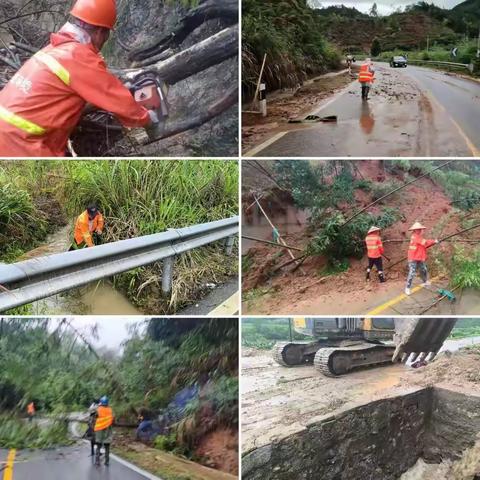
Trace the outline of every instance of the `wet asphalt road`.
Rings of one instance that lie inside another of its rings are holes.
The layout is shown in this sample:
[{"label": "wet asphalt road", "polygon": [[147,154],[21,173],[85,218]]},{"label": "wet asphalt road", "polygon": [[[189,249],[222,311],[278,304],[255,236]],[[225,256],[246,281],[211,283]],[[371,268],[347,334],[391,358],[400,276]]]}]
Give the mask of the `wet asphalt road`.
[{"label": "wet asphalt road", "polygon": [[376,80],[368,102],[361,102],[359,81],[354,81],[344,90],[311,112],[320,116],[337,115],[338,123],[320,123],[299,125],[286,125],[283,132],[278,133],[273,142],[248,152],[248,156],[271,157],[318,157],[335,156],[339,157],[398,156],[422,157],[427,156],[472,156],[480,151],[480,83],[424,68],[410,66],[405,69],[393,69],[385,64],[376,64]]},{"label": "wet asphalt road", "polygon": [[[96,467],[89,456],[89,445],[83,444],[53,450],[37,451],[17,451],[13,468],[13,475],[12,480],[145,480],[149,478],[133,471],[112,458],[109,467],[102,466]],[[0,450],[0,462],[5,462],[9,450]],[[0,476],[4,474],[0,471]]]}]

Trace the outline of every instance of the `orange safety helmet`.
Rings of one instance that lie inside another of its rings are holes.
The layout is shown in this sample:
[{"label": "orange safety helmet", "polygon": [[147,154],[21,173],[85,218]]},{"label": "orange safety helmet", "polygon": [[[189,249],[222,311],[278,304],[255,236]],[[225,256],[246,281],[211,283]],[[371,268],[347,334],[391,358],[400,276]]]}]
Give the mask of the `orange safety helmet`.
[{"label": "orange safety helmet", "polygon": [[116,21],[116,7],[115,0],[77,0],[70,13],[73,16],[91,25],[113,29]]}]

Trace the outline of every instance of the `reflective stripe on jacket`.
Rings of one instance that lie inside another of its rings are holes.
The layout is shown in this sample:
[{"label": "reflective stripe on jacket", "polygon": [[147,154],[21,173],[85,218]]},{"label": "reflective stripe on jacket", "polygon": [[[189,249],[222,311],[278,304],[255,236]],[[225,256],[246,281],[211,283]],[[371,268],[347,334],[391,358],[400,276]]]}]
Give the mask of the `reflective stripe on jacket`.
[{"label": "reflective stripe on jacket", "polygon": [[365,242],[367,247],[367,254],[369,258],[380,258],[384,251],[382,240],[378,234],[372,233],[365,238]]},{"label": "reflective stripe on jacket", "polygon": [[94,246],[93,240],[91,234],[97,230],[103,230],[104,226],[104,220],[102,214],[98,213],[95,218],[91,221],[89,220],[88,211],[86,210],[81,214],[79,215],[76,221],[74,229],[74,237],[75,241],[79,246],[83,241],[90,247]]},{"label": "reflective stripe on jacket", "polygon": [[51,35],[50,44],[27,61],[0,92],[0,157],[45,157],[64,156],[68,139],[81,117],[84,108],[87,102],[116,115],[123,125],[129,127],[147,126],[150,121],[148,110],[136,103],[129,91],[115,76],[108,72],[106,64],[92,43],[80,43],[73,33],[62,28],[59,32]]},{"label": "reflective stripe on jacket", "polygon": [[94,428],[95,432],[104,430],[110,427],[113,423],[114,418],[113,413],[111,407],[105,406],[99,406],[97,410],[97,416]]},{"label": "reflective stripe on jacket", "polygon": [[427,257],[427,248],[428,248],[436,243],[435,240],[430,240],[424,239],[422,235],[414,233],[411,237],[409,246],[408,255],[408,261],[426,261]]},{"label": "reflective stripe on jacket", "polygon": [[360,68],[359,77],[359,82],[364,83],[373,83],[374,79],[374,72],[370,70],[370,65],[367,64],[363,64]]}]

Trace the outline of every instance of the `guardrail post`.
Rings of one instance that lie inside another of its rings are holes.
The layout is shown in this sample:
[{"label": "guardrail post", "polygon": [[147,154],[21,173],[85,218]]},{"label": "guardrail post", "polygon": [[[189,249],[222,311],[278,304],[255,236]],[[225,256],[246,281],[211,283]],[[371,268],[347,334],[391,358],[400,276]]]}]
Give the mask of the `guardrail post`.
[{"label": "guardrail post", "polygon": [[175,257],[171,255],[170,257],[166,257],[163,261],[162,284],[162,292],[166,295],[170,295],[172,289],[173,277],[173,269]]},{"label": "guardrail post", "polygon": [[225,243],[225,251],[227,255],[231,255],[232,254],[235,238],[235,236],[228,236]]}]

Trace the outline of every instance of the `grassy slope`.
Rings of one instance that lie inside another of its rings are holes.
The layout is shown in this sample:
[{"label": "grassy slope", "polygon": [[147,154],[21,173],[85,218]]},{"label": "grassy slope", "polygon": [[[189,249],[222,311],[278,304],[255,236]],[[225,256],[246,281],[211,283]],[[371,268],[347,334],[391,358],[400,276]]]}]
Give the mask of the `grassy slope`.
[{"label": "grassy slope", "polygon": [[232,480],[237,477],[233,475],[206,467],[166,452],[144,446],[136,451],[130,448],[113,446],[113,452],[142,468],[158,476],[164,480]]}]

